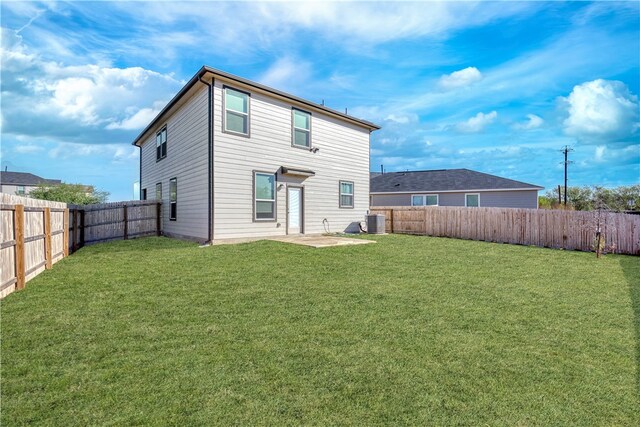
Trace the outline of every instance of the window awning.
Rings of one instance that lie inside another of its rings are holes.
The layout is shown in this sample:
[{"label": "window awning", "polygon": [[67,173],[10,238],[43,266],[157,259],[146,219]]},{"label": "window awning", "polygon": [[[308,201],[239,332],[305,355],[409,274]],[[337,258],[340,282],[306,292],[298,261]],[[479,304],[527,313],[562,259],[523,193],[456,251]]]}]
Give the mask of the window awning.
[{"label": "window awning", "polygon": [[281,169],[281,173],[284,175],[302,176],[307,177],[315,176],[315,172],[310,170],[305,169],[282,166]]}]

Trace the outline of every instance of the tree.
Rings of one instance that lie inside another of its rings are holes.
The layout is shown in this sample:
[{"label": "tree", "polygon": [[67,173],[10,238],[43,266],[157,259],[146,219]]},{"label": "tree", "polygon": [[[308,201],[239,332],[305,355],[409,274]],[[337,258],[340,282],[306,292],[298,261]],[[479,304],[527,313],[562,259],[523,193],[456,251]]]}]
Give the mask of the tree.
[{"label": "tree", "polygon": [[69,184],[63,183],[55,186],[41,184],[35,189],[30,192],[29,196],[36,199],[64,202],[69,204],[82,205],[102,203],[107,200],[109,193],[97,190],[93,187],[80,184]]},{"label": "tree", "polygon": [[[583,211],[590,211],[598,208],[596,207],[603,204],[613,211],[623,212],[631,210],[640,211],[640,185],[633,185],[631,186],[623,186],[615,188],[607,188],[599,186],[589,187],[569,187],[567,192],[568,204],[567,208]],[[558,203],[558,197],[555,190],[552,190],[539,197],[539,207],[549,209],[564,209],[564,206]]]}]

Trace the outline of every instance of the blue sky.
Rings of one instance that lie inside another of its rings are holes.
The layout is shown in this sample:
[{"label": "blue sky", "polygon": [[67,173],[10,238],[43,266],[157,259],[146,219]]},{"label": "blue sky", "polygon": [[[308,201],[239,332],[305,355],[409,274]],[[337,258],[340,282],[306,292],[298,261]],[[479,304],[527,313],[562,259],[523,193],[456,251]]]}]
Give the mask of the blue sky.
[{"label": "blue sky", "polygon": [[131,199],[133,183],[138,179],[138,151],[129,143],[203,63],[338,109],[379,124],[384,128],[372,134],[371,169],[377,171],[383,163],[387,171],[423,169],[470,168],[552,188],[563,181],[560,148],[571,145],[570,185],[627,185],[640,183],[640,2],[581,2],[421,2],[225,3],[217,2],[1,2],[2,47],[1,167],[95,186],[111,193],[111,200]]}]

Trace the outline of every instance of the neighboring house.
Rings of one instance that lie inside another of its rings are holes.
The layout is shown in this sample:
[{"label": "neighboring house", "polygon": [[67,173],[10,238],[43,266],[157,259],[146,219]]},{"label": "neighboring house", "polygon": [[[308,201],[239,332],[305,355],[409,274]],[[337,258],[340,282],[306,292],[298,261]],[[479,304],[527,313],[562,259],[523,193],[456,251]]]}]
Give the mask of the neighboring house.
[{"label": "neighboring house", "polygon": [[61,184],[61,180],[49,179],[42,178],[33,174],[28,173],[4,171],[0,171],[0,192],[13,195],[27,196],[33,189],[37,188],[40,184],[55,185]]},{"label": "neighboring house", "polygon": [[163,231],[165,235],[203,241],[218,239],[350,231],[357,230],[369,207],[369,153],[370,133],[380,127],[373,124],[249,80],[203,66],[132,143],[140,148],[140,187],[142,199],[163,200]]},{"label": "neighboring house", "polygon": [[370,189],[371,193],[371,206],[423,206],[427,205],[444,206],[538,208],[538,192],[542,187],[467,169],[447,169],[435,170],[381,173],[372,173]]}]

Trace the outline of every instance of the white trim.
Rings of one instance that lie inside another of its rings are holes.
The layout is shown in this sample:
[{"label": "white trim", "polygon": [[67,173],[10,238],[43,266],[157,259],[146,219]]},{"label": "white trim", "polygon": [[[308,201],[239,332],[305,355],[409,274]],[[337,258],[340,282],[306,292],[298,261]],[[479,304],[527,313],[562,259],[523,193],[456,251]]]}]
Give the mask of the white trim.
[{"label": "white trim", "polygon": [[[536,187],[534,188],[523,188],[501,189],[477,189],[455,190],[430,190],[429,194],[442,193],[454,193],[477,192],[486,192],[509,191],[539,191],[544,189],[544,187]],[[373,195],[398,194],[417,194],[420,192],[412,191],[394,191],[390,192],[369,192]],[[420,194],[426,194],[425,192]]]},{"label": "white trim", "polygon": [[[411,194],[411,206],[439,206],[439,195],[437,194]],[[427,205],[426,202],[426,198],[430,196],[435,196],[436,198],[436,204],[434,205]],[[422,197],[423,199],[423,203],[425,204],[419,205],[414,205],[413,202],[413,197]]]},{"label": "white trim", "polygon": [[476,206],[471,206],[474,207],[481,207],[481,198],[480,193],[465,193],[464,200],[465,198],[465,207],[469,207],[467,204],[467,196],[472,195],[477,195],[478,199],[478,205]]}]

